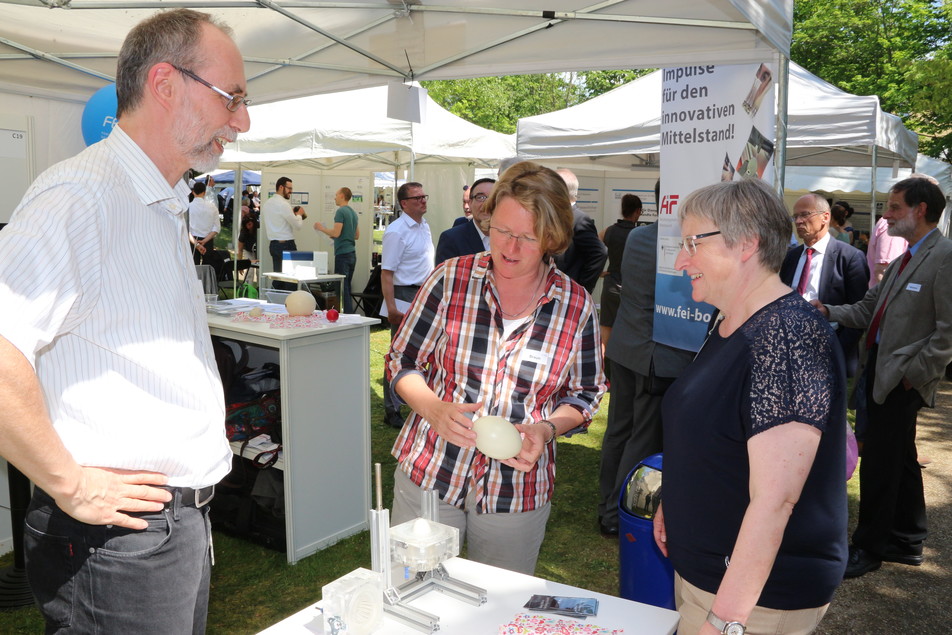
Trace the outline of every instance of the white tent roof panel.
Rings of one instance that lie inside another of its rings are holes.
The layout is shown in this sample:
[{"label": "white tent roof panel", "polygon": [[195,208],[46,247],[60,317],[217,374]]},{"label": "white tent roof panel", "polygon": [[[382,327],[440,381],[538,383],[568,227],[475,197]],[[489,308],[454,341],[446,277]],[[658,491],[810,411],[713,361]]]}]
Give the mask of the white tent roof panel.
[{"label": "white tent roof panel", "polygon": [[[314,167],[332,168],[342,156],[360,156],[359,165],[405,165],[434,158],[439,161],[495,161],[515,154],[515,135],[506,135],[481,128],[450,113],[427,96],[424,122],[419,125],[387,117],[388,87],[382,86],[325,95],[318,95],[251,107],[249,111],[252,122],[251,131],[240,134],[236,143],[228,145],[221,162],[231,164],[279,166],[303,161]],[[348,167],[357,167],[355,161],[348,161]]]},{"label": "white tent roof panel", "polygon": [[[313,94],[382,84],[394,79],[440,79],[539,72],[688,65],[698,63],[737,63],[761,60],[776,50],[789,51],[793,0],[669,0],[652,4],[637,0],[523,0],[517,4],[495,0],[443,0],[339,2],[252,0],[206,0],[187,4],[216,15],[232,26],[246,62],[249,94],[259,103]],[[155,10],[179,4],[157,0],[0,0],[0,90],[84,100],[114,77],[116,56],[128,29]]]}]

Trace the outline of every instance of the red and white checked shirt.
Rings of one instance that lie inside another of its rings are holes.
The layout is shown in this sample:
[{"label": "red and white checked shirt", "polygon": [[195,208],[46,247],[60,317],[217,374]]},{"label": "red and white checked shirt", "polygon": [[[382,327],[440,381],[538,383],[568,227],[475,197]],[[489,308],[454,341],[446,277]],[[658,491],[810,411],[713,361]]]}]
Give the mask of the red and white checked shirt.
[{"label": "red and white checked shirt", "polygon": [[[443,401],[484,404],[475,416],[498,415],[514,423],[530,423],[546,418],[561,404],[570,404],[583,413],[584,422],[578,431],[587,428],[606,388],[595,305],[587,291],[550,264],[543,296],[531,317],[503,340],[503,321],[489,252],[450,259],[435,269],[423,284],[404,319],[386,357],[386,372],[393,385],[407,372],[422,373],[428,385]],[[437,489],[443,501],[462,508],[470,487],[474,487],[479,513],[532,511],[552,499],[555,470],[556,443],[549,444],[531,472],[521,472],[489,458],[474,448],[461,448],[442,439],[418,413],[411,414],[391,451],[408,477],[420,487]]]}]

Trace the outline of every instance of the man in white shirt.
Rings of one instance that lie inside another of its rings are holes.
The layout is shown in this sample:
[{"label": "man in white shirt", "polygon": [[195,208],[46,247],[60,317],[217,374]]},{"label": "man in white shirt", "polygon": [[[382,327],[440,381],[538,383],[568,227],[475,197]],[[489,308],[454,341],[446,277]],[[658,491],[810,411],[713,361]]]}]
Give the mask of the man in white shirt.
[{"label": "man in white shirt", "polygon": [[[249,128],[243,60],[226,27],[206,14],[179,8],[155,14],[131,29],[119,53],[117,73],[118,122],[109,137],[44,172],[29,189],[0,238],[0,453],[35,484],[24,541],[27,573],[48,632],[199,633],[205,629],[211,557],[208,505],[216,484],[231,468],[231,452],[224,433],[224,399],[206,321],[203,293],[192,263],[185,219],[188,189],[182,175],[191,168],[205,173],[216,166],[224,145]],[[151,281],[147,293],[128,288],[130,281]]]},{"label": "man in white shirt", "polygon": [[190,238],[194,251],[194,264],[201,264],[204,260],[203,256],[208,252],[214,250],[214,240],[221,228],[218,210],[206,198],[206,185],[200,181],[196,181],[192,190],[194,197],[188,207],[188,211]]},{"label": "man in white shirt", "polygon": [[[434,251],[430,229],[424,217],[427,211],[427,197],[421,183],[407,182],[398,189],[397,197],[403,212],[401,216],[391,223],[384,232],[381,267],[381,287],[391,329],[391,337],[395,334],[404,314],[396,304],[396,300],[410,302],[434,267]],[[384,379],[385,424],[395,428],[401,428],[403,424],[398,405],[392,399],[388,382]]]},{"label": "man in white shirt", "polygon": [[[274,272],[280,272],[282,268],[283,252],[298,250],[294,237],[294,232],[302,228],[306,215],[302,207],[292,208],[289,202],[293,189],[293,184],[291,179],[287,177],[281,177],[276,181],[275,190],[275,195],[268,199],[261,207],[261,215],[269,240],[269,252],[272,258]],[[275,282],[273,287],[281,289],[292,290],[297,287],[291,283]]]},{"label": "man in white shirt", "polygon": [[[796,290],[808,301],[815,300],[831,304],[851,304],[860,300],[865,295],[869,275],[864,253],[842,241],[833,239],[829,232],[831,213],[828,201],[820,194],[810,193],[799,198],[792,209],[796,231],[803,244],[789,250],[781,267],[780,276],[784,283]],[[843,350],[847,365],[848,376],[853,376],[858,365],[858,343],[862,330],[836,327],[838,340]]]}]

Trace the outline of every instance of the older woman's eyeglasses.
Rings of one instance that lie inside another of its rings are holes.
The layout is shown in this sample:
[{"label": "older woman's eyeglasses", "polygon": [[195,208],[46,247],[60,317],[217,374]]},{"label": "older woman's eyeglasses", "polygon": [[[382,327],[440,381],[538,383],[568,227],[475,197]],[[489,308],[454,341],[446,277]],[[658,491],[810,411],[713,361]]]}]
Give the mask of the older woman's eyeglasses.
[{"label": "older woman's eyeglasses", "polygon": [[697,249],[697,240],[716,235],[721,234],[721,231],[714,231],[712,232],[705,233],[684,237],[679,243],[679,249],[683,249],[692,257],[696,255]]},{"label": "older woman's eyeglasses", "polygon": [[239,95],[234,95],[217,87],[195,74],[191,71],[172,64],[172,67],[184,75],[214,91],[226,100],[226,108],[231,112],[236,112],[241,105],[250,106],[252,99]]},{"label": "older woman's eyeglasses", "polygon": [[494,226],[490,226],[490,230],[493,230],[500,234],[504,240],[514,240],[519,244],[529,247],[534,247],[539,243],[537,238],[521,235],[517,235],[509,231]]}]

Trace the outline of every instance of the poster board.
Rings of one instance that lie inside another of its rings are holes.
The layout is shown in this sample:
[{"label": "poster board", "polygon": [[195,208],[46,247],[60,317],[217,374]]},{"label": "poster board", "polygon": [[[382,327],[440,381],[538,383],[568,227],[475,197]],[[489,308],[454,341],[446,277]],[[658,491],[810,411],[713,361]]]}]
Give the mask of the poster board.
[{"label": "poster board", "polygon": [[4,194],[0,199],[0,224],[8,223],[11,215],[35,177],[34,171],[33,124],[32,118],[27,116],[0,113],[0,189]]}]

